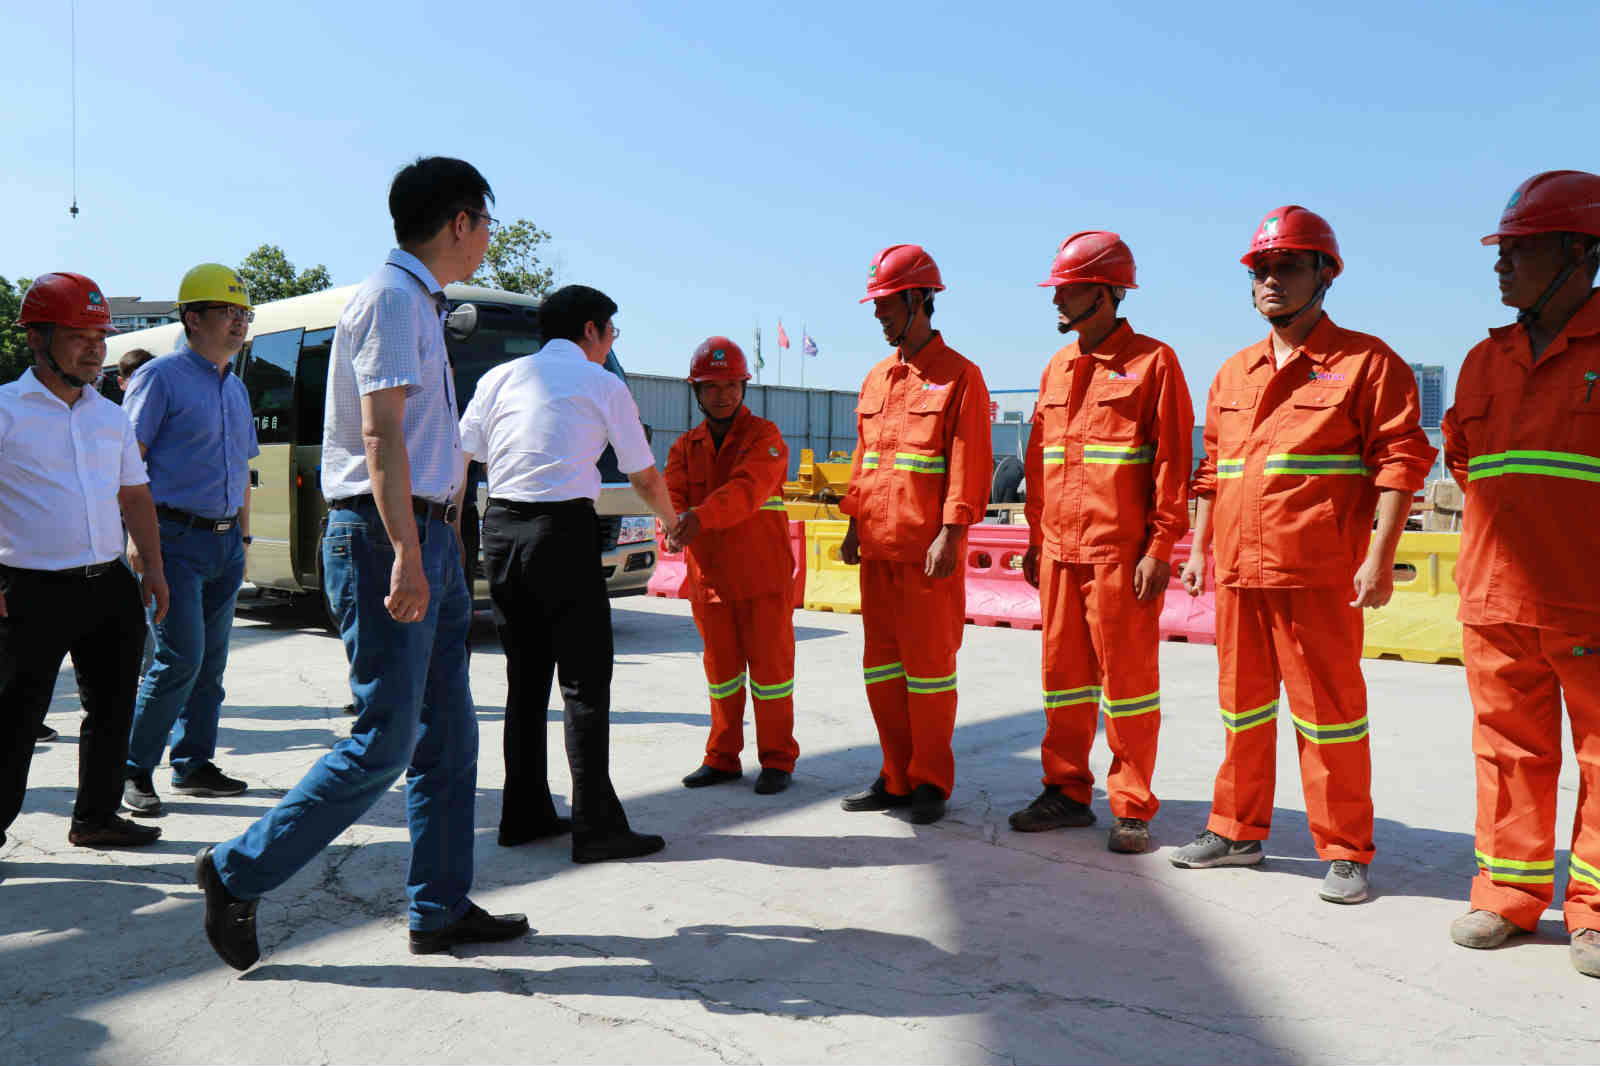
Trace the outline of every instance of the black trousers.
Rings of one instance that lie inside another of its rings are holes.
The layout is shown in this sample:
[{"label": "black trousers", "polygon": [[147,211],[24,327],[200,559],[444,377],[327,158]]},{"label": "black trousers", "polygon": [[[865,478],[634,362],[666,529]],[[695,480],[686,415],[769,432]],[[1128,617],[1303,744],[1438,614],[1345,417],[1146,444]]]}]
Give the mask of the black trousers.
[{"label": "black trousers", "polygon": [[86,714],[79,736],[79,780],[73,818],[96,823],[114,814],[119,808],[146,626],[137,579],[119,562],[93,578],[0,567],[0,589],[5,597],[7,617],[0,619],[0,792],[0,832],[12,825],[22,806],[38,725],[49,704],[63,659],[70,654],[78,674],[82,704]]},{"label": "black trousers", "polygon": [[609,712],[613,651],[610,606],[600,566],[601,549],[597,519],[590,500],[542,504],[491,502],[484,515],[482,542],[495,619],[506,658],[508,693],[504,730],[505,781],[501,829],[509,833],[546,824],[556,817],[547,780],[547,721],[552,680],[558,678],[564,706],[565,741],[572,782],[573,836],[575,844],[630,828],[609,776]]}]

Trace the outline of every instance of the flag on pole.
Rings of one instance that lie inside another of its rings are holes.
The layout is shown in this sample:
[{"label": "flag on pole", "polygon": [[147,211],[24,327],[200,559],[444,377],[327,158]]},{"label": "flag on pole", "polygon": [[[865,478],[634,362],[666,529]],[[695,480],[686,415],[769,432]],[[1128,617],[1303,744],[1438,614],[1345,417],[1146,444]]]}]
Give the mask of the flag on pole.
[{"label": "flag on pole", "polygon": [[758,371],[764,368],[764,360],[761,353],[761,334],[759,326],[756,326],[754,339],[755,369]]},{"label": "flag on pole", "polygon": [[803,326],[802,336],[803,335],[802,351],[804,355],[815,357],[818,353],[818,348]]},{"label": "flag on pole", "polygon": [[778,323],[778,346],[785,349],[790,347],[790,342],[782,324],[780,319]]}]

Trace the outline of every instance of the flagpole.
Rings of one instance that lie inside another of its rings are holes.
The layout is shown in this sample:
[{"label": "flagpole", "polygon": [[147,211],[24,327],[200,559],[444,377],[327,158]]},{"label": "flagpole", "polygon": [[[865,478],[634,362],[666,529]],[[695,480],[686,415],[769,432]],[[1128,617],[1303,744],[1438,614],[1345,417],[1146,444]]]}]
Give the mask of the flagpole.
[{"label": "flagpole", "polygon": [[781,388],[782,382],[782,353],[784,346],[782,342],[784,335],[780,316],[778,323],[780,339],[777,348],[777,383]]},{"label": "flagpole", "polygon": [[805,386],[805,363],[806,355],[804,350],[805,342],[805,338],[808,336],[806,324],[803,323],[802,332],[801,361],[801,370],[800,385],[803,390]]},{"label": "flagpole", "polygon": [[761,370],[762,366],[761,349],[761,333],[758,321],[755,327],[754,334],[755,374],[757,384],[761,385]]}]

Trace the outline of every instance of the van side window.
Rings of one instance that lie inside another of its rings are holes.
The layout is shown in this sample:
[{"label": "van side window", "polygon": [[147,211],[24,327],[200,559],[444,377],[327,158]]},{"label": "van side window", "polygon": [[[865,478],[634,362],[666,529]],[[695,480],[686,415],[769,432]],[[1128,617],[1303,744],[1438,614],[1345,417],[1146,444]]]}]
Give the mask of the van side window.
[{"label": "van side window", "polygon": [[334,330],[330,328],[306,333],[301,343],[295,389],[295,443],[302,445],[320,445],[323,441],[325,397],[328,369]]},{"label": "van side window", "polygon": [[250,357],[244,370],[244,377],[256,426],[258,440],[261,445],[290,443],[293,439],[294,387],[295,366],[299,352],[302,330],[298,328],[255,337],[251,344]]}]

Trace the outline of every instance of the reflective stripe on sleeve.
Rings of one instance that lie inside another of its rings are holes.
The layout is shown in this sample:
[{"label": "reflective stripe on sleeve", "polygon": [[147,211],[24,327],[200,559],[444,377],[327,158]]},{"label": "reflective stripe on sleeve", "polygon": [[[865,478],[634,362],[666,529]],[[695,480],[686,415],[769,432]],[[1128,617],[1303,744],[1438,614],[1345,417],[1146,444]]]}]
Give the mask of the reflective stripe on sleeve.
[{"label": "reflective stripe on sleeve", "polygon": [[1512,450],[1475,457],[1468,461],[1469,481],[1485,478],[1516,474],[1558,477],[1600,483],[1600,458],[1583,454],[1533,450]]},{"label": "reflective stripe on sleeve", "polygon": [[782,496],[771,496],[765,501],[760,509],[766,511],[787,512]]},{"label": "reflective stripe on sleeve", "polygon": [[1066,460],[1066,446],[1044,446],[1043,451],[1043,459],[1044,465],[1064,465]]},{"label": "reflective stripe on sleeve", "polygon": [[1217,478],[1222,479],[1232,479],[1242,477],[1246,460],[1242,459],[1222,459],[1217,462]]}]

